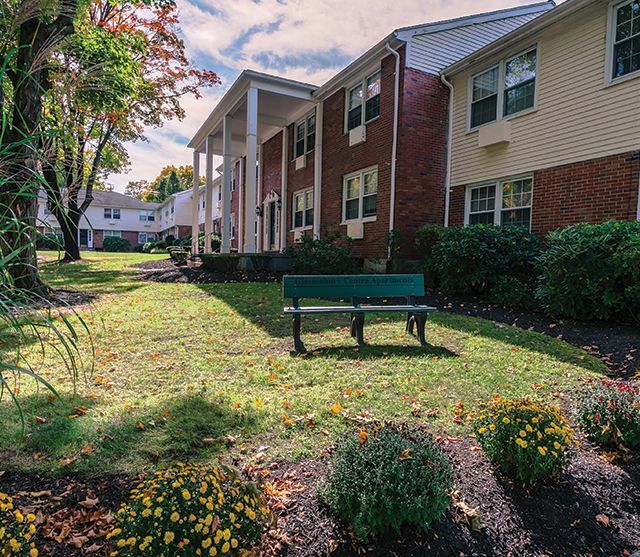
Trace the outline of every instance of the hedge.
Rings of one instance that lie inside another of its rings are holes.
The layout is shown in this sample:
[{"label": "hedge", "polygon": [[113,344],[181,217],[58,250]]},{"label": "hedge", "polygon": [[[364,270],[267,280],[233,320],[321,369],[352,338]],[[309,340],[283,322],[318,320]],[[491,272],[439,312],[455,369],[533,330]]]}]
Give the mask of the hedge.
[{"label": "hedge", "polygon": [[108,236],[104,238],[103,243],[103,251],[108,252],[127,252],[131,251],[131,245],[128,239],[119,237]]}]

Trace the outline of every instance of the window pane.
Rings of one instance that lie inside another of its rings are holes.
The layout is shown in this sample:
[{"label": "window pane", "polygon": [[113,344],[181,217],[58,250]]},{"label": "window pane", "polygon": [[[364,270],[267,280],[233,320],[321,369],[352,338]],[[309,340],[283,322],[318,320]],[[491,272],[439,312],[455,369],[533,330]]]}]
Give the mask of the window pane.
[{"label": "window pane", "polygon": [[362,124],[362,109],[361,105],[349,110],[348,117],[348,130],[354,129]]},{"label": "window pane", "polygon": [[536,78],[536,50],[531,51],[512,59],[506,63],[505,70],[505,87],[509,88],[530,80]]},{"label": "window pane", "polygon": [[535,80],[533,80],[505,91],[504,102],[505,105],[504,110],[505,115],[513,114],[525,110],[534,106],[535,100]]},{"label": "window pane", "polygon": [[380,94],[381,85],[380,72],[377,72],[376,74],[367,79],[367,99],[371,99],[373,97]]},{"label": "window pane", "polygon": [[304,139],[296,141],[294,158],[298,158],[304,154]]},{"label": "window pane", "polygon": [[532,197],[532,179],[526,179],[503,183],[502,206],[503,209],[523,207],[527,207],[531,205]]},{"label": "window pane", "polygon": [[494,212],[486,212],[484,213],[471,214],[469,217],[469,225],[484,224],[494,224]]},{"label": "window pane", "polygon": [[495,121],[497,117],[497,94],[485,98],[472,104],[471,111],[471,127],[475,127],[490,122]]},{"label": "window pane", "polygon": [[305,131],[305,126],[304,122],[299,124],[298,124],[296,128],[296,139],[297,141],[303,139],[304,139]]},{"label": "window pane", "polygon": [[303,211],[304,209],[304,196],[302,195],[296,195],[295,198],[295,211]]},{"label": "window pane", "polygon": [[360,194],[360,177],[355,177],[347,180],[347,187],[346,198],[349,199],[358,198]]},{"label": "window pane", "polygon": [[360,85],[350,90],[349,95],[349,108],[350,110],[357,107],[361,106],[362,102],[363,93],[362,89],[362,85]]},{"label": "window pane", "polygon": [[296,211],[294,215],[294,228],[298,228],[303,226],[303,218],[304,212],[302,211]]},{"label": "window pane", "polygon": [[380,112],[380,96],[379,95],[367,100],[365,104],[365,123],[379,116]]},{"label": "window pane", "polygon": [[364,195],[369,195],[377,192],[377,181],[378,175],[377,170],[376,172],[372,172],[365,174],[364,179]]},{"label": "window pane", "polygon": [[113,209],[113,218],[116,219],[120,219],[120,209]]},{"label": "window pane", "polygon": [[614,61],[613,78],[620,77],[640,69],[640,34],[632,38],[624,41],[616,45],[614,49]]},{"label": "window pane", "polygon": [[359,199],[355,199],[346,201],[345,212],[345,219],[350,220],[359,218]]},{"label": "window pane", "polygon": [[314,133],[307,136],[307,153],[315,148],[315,133]]},{"label": "window pane", "polygon": [[501,226],[522,226],[530,229],[531,209],[529,208],[524,209],[513,209],[503,210],[501,214]]},{"label": "window pane", "polygon": [[315,115],[313,115],[308,118],[307,123],[307,133],[308,135],[315,132],[315,125],[316,119]]},{"label": "window pane", "polygon": [[494,68],[473,78],[473,90],[472,101],[478,101],[498,93],[498,68]]},{"label": "window pane", "polygon": [[495,208],[495,186],[484,186],[471,189],[471,198],[470,213],[485,212],[489,211],[493,212]]},{"label": "window pane", "polygon": [[376,211],[377,195],[373,194],[374,195],[365,196],[363,199],[363,217],[374,216],[376,215]]},{"label": "window pane", "polygon": [[312,226],[313,224],[313,209],[311,208],[312,209],[307,209],[305,212],[305,226]]},{"label": "window pane", "polygon": [[104,208],[104,218],[111,218],[111,209],[107,208]]}]

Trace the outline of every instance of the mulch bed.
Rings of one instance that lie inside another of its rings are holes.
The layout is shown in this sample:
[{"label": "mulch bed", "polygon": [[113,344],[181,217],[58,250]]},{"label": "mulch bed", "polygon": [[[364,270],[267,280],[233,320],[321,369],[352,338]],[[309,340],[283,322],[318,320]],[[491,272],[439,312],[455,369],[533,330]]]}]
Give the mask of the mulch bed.
[{"label": "mulch bed", "polygon": [[[454,499],[445,515],[424,534],[408,531],[399,536],[390,534],[363,544],[356,542],[349,532],[316,496],[316,485],[329,469],[328,457],[295,463],[277,462],[262,468],[250,468],[251,475],[265,477],[265,490],[278,523],[266,534],[259,553],[259,557],[384,556],[426,557],[433,556],[478,557],[482,556],[555,557],[628,556],[640,549],[640,456],[636,453],[630,460],[611,463],[606,456],[584,441],[568,471],[560,479],[525,490],[497,473],[472,439],[450,437],[441,440],[454,465]],[[53,479],[8,472],[0,476],[0,490],[12,494],[19,506],[38,516],[45,543],[45,555],[60,557],[87,555],[104,556],[106,552],[104,535],[112,527],[114,514],[136,480],[123,477],[111,477],[98,480]]]},{"label": "mulch bed", "polygon": [[[364,545],[356,543],[316,496],[316,483],[329,467],[326,461],[304,461],[296,464],[284,463],[273,466],[268,478],[282,495],[274,498],[274,509],[278,516],[278,528],[270,533],[263,545],[261,556],[318,557],[330,554],[341,557],[365,554],[372,556],[511,556],[515,557],[628,556],[640,547],[640,463],[637,459],[620,466],[611,464],[589,447],[582,448],[566,473],[555,483],[548,483],[526,490],[499,476],[472,439],[453,439],[444,440],[445,449],[454,463],[456,495],[447,513],[424,534],[406,531],[400,536],[388,535]],[[479,511],[479,527],[475,518],[474,510]]]}]

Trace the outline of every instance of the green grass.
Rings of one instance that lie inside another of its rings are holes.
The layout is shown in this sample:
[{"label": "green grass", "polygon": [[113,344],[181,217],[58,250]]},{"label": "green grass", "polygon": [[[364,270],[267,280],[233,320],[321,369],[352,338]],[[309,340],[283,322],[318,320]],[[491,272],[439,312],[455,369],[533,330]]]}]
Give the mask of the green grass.
[{"label": "green grass", "polygon": [[[269,458],[315,456],[359,419],[373,418],[425,423],[436,433],[455,435],[468,433],[467,426],[453,422],[453,411],[458,401],[468,405],[497,393],[509,396],[531,395],[551,399],[576,387],[583,378],[605,371],[601,362],[564,342],[527,331],[482,320],[442,312],[434,315],[426,331],[430,346],[422,349],[415,339],[404,336],[402,316],[368,316],[365,331],[370,346],[358,349],[349,335],[345,315],[303,319],[303,338],[311,354],[303,357],[289,355],[292,344],[290,322],[281,315],[282,303],[279,284],[161,284],[141,282],[129,265],[164,255],[86,253],[83,262],[59,265],[49,252],[42,270],[47,281],[56,288],[89,292],[98,296],[90,306],[76,308],[91,328],[95,358],[86,339],[82,342],[85,374],[75,388],[58,358],[51,351],[42,363],[36,350],[29,356],[62,395],[63,404],[22,379],[19,397],[29,418],[24,433],[6,396],[0,403],[0,468],[56,474],[73,472],[88,475],[134,473],[180,460],[210,461],[222,454],[251,459],[259,449]],[[426,409],[438,408],[436,416],[426,416]]]}]

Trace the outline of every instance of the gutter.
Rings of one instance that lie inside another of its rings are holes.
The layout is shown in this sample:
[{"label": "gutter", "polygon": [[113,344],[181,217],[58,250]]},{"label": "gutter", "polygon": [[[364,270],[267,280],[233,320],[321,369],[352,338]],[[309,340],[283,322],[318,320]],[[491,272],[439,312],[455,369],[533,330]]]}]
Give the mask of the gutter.
[{"label": "gutter", "polygon": [[441,81],[449,90],[449,107],[448,122],[447,141],[446,145],[447,151],[446,169],[445,182],[445,197],[444,220],[444,227],[449,227],[449,221],[450,204],[451,182],[452,154],[453,126],[454,100],[454,86],[447,80],[445,75],[441,73]]},{"label": "gutter", "polygon": [[[397,152],[398,134],[399,104],[399,96],[400,62],[401,58],[399,53],[390,46],[388,41],[385,46],[388,51],[395,57],[395,72],[394,95],[393,137],[392,142],[391,177],[390,206],[389,229],[390,234],[395,229],[395,213],[396,181]],[[391,255],[391,247],[389,244],[389,258]]]}]

